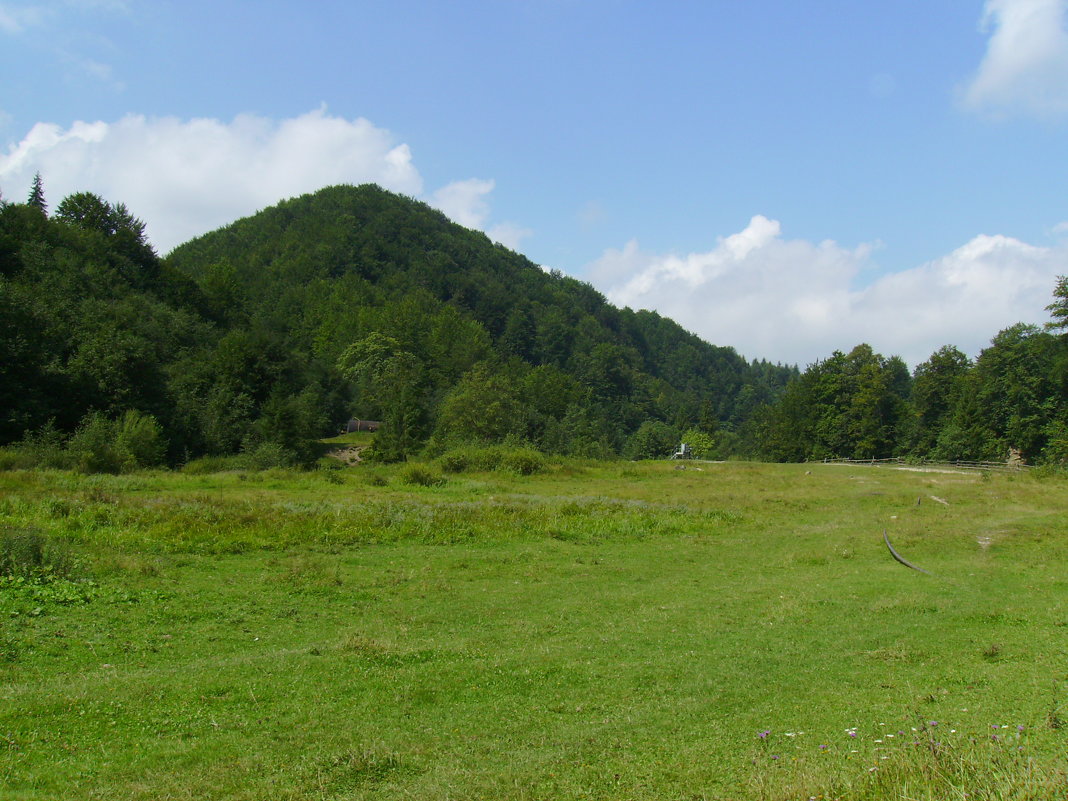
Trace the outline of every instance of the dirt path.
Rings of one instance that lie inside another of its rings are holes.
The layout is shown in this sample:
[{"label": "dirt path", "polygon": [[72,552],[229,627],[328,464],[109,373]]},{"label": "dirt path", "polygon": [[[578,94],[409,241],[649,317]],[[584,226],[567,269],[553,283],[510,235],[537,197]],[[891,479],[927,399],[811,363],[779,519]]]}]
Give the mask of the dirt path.
[{"label": "dirt path", "polygon": [[340,461],[349,467],[362,462],[361,453],[368,446],[364,445],[358,446],[349,446],[327,452],[327,455]]}]

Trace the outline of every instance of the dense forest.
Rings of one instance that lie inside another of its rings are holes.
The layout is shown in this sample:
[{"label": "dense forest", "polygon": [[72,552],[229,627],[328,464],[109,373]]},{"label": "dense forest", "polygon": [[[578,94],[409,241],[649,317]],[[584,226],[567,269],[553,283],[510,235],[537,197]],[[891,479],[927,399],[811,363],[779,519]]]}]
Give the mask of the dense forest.
[{"label": "dense forest", "polygon": [[[50,212],[39,180],[26,203],[6,203],[0,211],[0,444],[51,442],[69,438],[90,453],[94,441],[151,442],[150,459],[175,464],[206,454],[257,453],[288,462],[309,462],[311,440],[336,432],[350,416],[384,421],[373,448],[378,458],[393,460],[469,442],[517,442],[549,452],[588,456],[652,457],[670,451],[686,430],[725,457],[740,448],[740,432],[756,410],[779,396],[797,369],[742,359],[733,349],[712,346],[655,313],[615,308],[588,284],[542,269],[477,232],[460,227],[426,205],[371,186],[337,186],[285,202],[183,245],[162,259],[146,243],[143,224],[125,208],[85,192],[69,196]],[[111,467],[146,459],[127,452],[111,459]]]},{"label": "dense forest", "polygon": [[[206,455],[244,454],[262,464],[311,464],[314,440],[337,432],[351,416],[383,421],[371,455],[385,461],[441,453],[459,444],[509,442],[576,456],[642,458],[665,456],[685,437],[702,456],[797,460],[830,456],[1004,459],[1012,447],[1030,461],[1062,462],[1068,455],[1068,344],[1062,335],[1023,323],[1000,333],[974,363],[953,347],[943,347],[911,374],[903,362],[861,345],[798,371],[795,367],[746,361],[731,348],[710,345],[653,312],[615,308],[590,285],[538,266],[421,203],[372,186],[337,186],[287,201],[189,242],[162,258],[147,244],[143,225],[126,207],[85,192],[68,196],[51,213],[39,177],[25,203],[0,202],[0,442],[24,453],[57,454],[84,470],[119,470],[154,464],[181,464]],[[1054,325],[1068,322],[1068,289],[1063,280],[1054,288]]]}]

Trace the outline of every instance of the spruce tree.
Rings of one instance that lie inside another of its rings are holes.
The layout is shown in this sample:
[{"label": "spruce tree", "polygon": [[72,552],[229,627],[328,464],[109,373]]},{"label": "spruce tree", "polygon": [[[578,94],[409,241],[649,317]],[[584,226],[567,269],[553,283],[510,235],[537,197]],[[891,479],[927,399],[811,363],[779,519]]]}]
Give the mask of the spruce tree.
[{"label": "spruce tree", "polygon": [[45,199],[43,188],[43,182],[39,171],[35,173],[31,190],[27,201],[28,205],[38,208],[43,214],[47,215],[47,205]]}]

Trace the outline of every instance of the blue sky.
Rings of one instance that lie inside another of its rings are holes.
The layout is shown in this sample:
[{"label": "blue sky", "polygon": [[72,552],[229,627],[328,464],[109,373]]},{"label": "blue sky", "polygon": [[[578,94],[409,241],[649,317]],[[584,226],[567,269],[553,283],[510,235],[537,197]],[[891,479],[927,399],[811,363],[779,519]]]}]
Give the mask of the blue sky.
[{"label": "blue sky", "polygon": [[155,0],[0,0],[0,137],[0,192],[20,200],[39,169],[51,203],[84,188],[131,206],[161,250],[284,198],[333,183],[373,181],[424,200],[543,264],[589,281],[618,304],[656,309],[716,344],[733,345],[745,356],[805,364],[865,341],[914,365],[945,343],[975,355],[997,331],[1019,320],[1042,323],[1055,276],[1068,270],[1068,41],[1065,0],[904,0],[892,3],[761,0],[651,3],[601,0],[496,0],[492,2],[162,2]]}]

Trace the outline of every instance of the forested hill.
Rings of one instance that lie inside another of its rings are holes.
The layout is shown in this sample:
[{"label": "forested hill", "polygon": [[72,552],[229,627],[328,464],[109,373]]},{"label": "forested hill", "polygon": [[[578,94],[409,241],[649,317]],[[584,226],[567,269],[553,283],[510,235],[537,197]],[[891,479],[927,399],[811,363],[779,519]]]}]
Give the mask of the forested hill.
[{"label": "forested hill", "polygon": [[142,225],[124,209],[84,192],[67,199],[49,216],[43,197],[0,208],[0,302],[10,314],[2,331],[4,403],[0,437],[10,443],[52,420],[61,434],[104,418],[116,420],[130,410],[159,422],[172,459],[269,447],[299,459],[308,439],[333,432],[351,415],[386,421],[377,448],[386,459],[470,441],[524,441],[548,451],[595,455],[663,453],[685,429],[712,434],[724,450],[738,444],[731,433],[761,404],[775,399],[796,370],[760,362],[749,364],[730,348],[712,346],[654,313],[616,309],[589,285],[542,269],[477,232],[460,227],[424,204],[369,186],[337,186],[285,202],[183,245],[161,260],[145,244]]},{"label": "forested hill", "polygon": [[[547,450],[606,454],[627,451],[627,441],[645,423],[662,423],[660,449],[688,427],[733,427],[748,418],[755,406],[776,396],[794,371],[761,363],[751,366],[731,348],[712,346],[655,313],[616,309],[588,284],[543,269],[478,232],[457,225],[427,205],[369,185],[332,187],[287,201],[179,247],[168,258],[174,267],[195,280],[207,297],[210,313],[220,324],[258,343],[282,339],[281,349],[329,371],[339,364],[358,380],[348,409],[361,416],[386,418],[393,434],[406,438],[393,447],[406,453],[431,436],[444,441],[525,439]],[[384,339],[390,356],[410,358],[415,384],[404,401],[358,364],[343,362],[345,351],[375,335]]]}]

